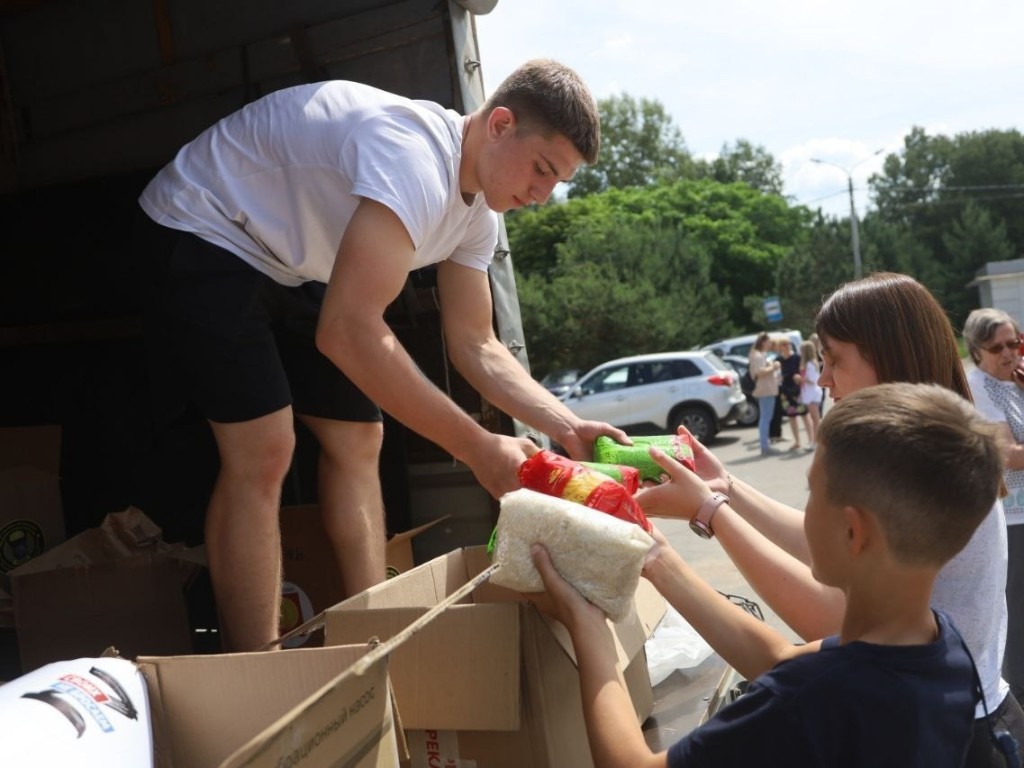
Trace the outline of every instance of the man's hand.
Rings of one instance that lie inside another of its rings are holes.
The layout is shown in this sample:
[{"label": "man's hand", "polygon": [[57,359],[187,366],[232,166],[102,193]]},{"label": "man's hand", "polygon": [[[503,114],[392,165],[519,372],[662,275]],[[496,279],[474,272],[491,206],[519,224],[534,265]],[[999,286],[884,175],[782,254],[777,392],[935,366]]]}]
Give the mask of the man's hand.
[{"label": "man's hand", "polygon": [[579,461],[592,461],[594,444],[596,438],[602,435],[607,435],[620,444],[629,445],[633,444],[627,434],[621,430],[603,422],[579,420],[565,436],[552,436],[565,450],[572,459]]},{"label": "man's hand", "polygon": [[647,516],[691,520],[700,506],[713,492],[707,483],[661,450],[652,446],[650,450],[651,457],[663,468],[668,479],[660,485],[640,489],[634,497]]},{"label": "man's hand", "polygon": [[519,438],[496,434],[492,434],[485,449],[475,453],[473,459],[466,462],[482,486],[497,500],[506,493],[520,489],[522,486],[518,478],[518,472],[523,462],[539,451],[537,445],[527,438]]}]

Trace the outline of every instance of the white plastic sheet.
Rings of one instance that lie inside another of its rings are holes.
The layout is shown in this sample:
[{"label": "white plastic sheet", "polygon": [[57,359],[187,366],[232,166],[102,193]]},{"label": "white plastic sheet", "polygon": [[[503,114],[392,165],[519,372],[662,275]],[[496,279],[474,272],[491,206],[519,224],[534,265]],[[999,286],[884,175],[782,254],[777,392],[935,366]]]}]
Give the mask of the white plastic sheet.
[{"label": "white plastic sheet", "polygon": [[675,669],[688,669],[696,666],[712,655],[713,649],[672,606],[668,605],[665,615],[645,644],[651,685],[657,685],[670,675]]}]

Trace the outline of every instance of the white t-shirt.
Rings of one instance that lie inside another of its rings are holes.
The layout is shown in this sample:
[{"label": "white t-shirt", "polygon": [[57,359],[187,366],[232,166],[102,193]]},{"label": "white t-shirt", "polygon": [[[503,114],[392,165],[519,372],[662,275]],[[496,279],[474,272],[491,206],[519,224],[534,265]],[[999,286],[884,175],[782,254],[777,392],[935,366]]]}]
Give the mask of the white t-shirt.
[{"label": "white t-shirt", "polygon": [[[1007,608],[1005,596],[1007,565],[1007,547],[1006,518],[999,500],[978,527],[966,546],[939,571],[933,588],[932,605],[946,612],[961,633],[975,661],[989,711],[993,711],[1004,699],[1010,687],[1001,677],[1001,666],[1006,642],[1007,622]],[[979,702],[975,717],[984,716]]]},{"label": "white t-shirt", "polygon": [[497,243],[498,221],[480,193],[467,205],[458,187],[464,117],[431,102],[410,100],[366,85],[345,81],[330,81],[278,90],[223,118],[182,148],[173,160],[159,172],[142,193],[139,203],[148,215],[163,226],[191,232],[234,253],[282,285],[297,285],[310,280],[328,282],[343,233],[362,196],[389,207],[403,222],[416,248],[414,269],[447,259],[486,272]]},{"label": "white t-shirt", "polygon": [[[1014,381],[1002,381],[975,367],[970,370],[967,375],[968,382],[976,407],[985,418],[994,422],[1007,424],[1016,442],[1024,442],[1024,392]],[[1004,480],[1009,494],[1003,500],[1007,524],[1012,525],[1024,523],[1024,470],[1015,470],[1007,469],[1004,473]]]}]

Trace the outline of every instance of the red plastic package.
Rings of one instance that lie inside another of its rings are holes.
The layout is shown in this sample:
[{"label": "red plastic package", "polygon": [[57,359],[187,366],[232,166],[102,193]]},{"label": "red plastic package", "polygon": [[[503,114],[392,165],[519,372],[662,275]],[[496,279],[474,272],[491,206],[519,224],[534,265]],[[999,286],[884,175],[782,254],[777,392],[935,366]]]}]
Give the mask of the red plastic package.
[{"label": "red plastic package", "polygon": [[634,467],[617,464],[600,463],[580,461],[580,465],[604,474],[624,486],[630,495],[634,494],[639,490],[640,484],[640,473],[638,469]]},{"label": "red plastic package", "polygon": [[521,464],[518,475],[523,487],[539,492],[576,502],[626,521],[639,525],[649,533],[652,529],[651,524],[627,488],[604,474],[573,460],[546,450],[542,450]]}]

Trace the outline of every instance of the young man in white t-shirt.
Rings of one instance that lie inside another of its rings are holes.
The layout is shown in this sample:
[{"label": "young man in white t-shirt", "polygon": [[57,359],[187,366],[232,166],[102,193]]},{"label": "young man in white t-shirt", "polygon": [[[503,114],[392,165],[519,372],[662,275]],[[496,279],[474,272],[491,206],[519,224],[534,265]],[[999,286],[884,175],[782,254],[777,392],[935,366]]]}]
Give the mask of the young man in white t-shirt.
[{"label": "young man in white t-shirt", "polygon": [[455,368],[489,402],[554,439],[576,458],[586,458],[598,434],[629,442],[622,432],[603,423],[582,421],[532,379],[494,334],[488,269],[497,241],[497,213],[547,200],[558,182],[570,179],[581,164],[597,160],[600,120],[593,97],[575,71],[549,59],[527,62],[502,83],[482,108],[465,117],[431,102],[411,100],[356,83],[332,81],[281,89],[224,118],[189,143],[149,184],[140,198],[147,336],[162,381],[171,381],[212,426],[221,464],[206,516],[205,539],[226,651],[256,649],[277,637],[281,574],[278,516],[281,489],[294,449],[294,416],[308,426],[320,443],[319,500],[348,595],[384,580],[385,527],[378,464],[383,435],[381,408],[470,467],[483,487],[495,497],[519,487],[515,471],[536,449],[528,440],[488,432],[424,377],[383,318],[386,308],[398,297],[411,271],[435,263],[446,349]]}]

